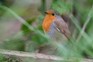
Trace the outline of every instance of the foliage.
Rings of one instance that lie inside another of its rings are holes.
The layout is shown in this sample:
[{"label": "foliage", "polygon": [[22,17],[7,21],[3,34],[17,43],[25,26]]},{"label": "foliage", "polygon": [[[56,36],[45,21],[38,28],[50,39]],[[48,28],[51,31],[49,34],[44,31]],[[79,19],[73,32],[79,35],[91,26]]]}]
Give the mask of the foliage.
[{"label": "foliage", "polygon": [[[81,62],[79,61],[83,58],[93,58],[93,38],[92,40],[93,35],[92,30],[93,32],[93,8],[92,3],[93,5],[93,0],[69,0],[71,1],[65,0],[53,0],[50,6],[50,9],[53,9],[61,14],[67,14],[71,20],[70,22],[74,24],[75,25],[71,25],[75,27],[73,29],[71,26],[73,33],[72,31],[72,36],[75,36],[73,39],[73,37],[70,39],[72,40],[67,42],[63,45],[53,43],[55,42],[50,42],[50,39],[44,34],[41,24],[42,26],[42,21],[44,17],[44,12],[47,8],[47,4],[48,5],[46,0],[41,0],[41,5],[39,8],[37,4],[38,9],[36,9],[34,8],[35,4],[32,8],[29,8],[32,10],[36,10],[40,13],[39,14],[38,16],[35,12],[34,14],[35,14],[37,15],[34,15],[38,17],[33,17],[32,12],[31,14],[30,10],[28,16],[23,15],[21,14],[24,13],[26,9],[29,10],[29,9],[28,9],[30,5],[29,6],[26,2],[26,4],[28,8],[23,7],[20,11],[20,7],[16,7],[18,3],[14,3],[16,4],[12,5],[13,3],[12,1],[12,4],[7,6],[6,5],[10,3],[5,0],[4,1],[0,1],[2,4],[0,6],[0,15],[1,21],[0,19],[1,24],[3,23],[2,19],[7,19],[7,22],[5,22],[6,24],[5,26],[9,26],[7,24],[9,20],[13,21],[17,20],[15,21],[19,20],[21,22],[19,32],[18,32],[14,35],[10,35],[12,36],[10,38],[6,37],[9,39],[8,40],[5,38],[2,40],[0,40],[0,48],[5,49],[15,50],[22,51],[26,51],[35,52],[41,47],[48,44],[49,43],[53,44],[53,45],[57,46],[58,50],[57,56],[61,56],[65,58],[65,62],[67,59],[72,58],[74,57],[76,60],[73,59],[74,62]],[[0,62],[3,62],[4,58],[6,58],[2,55],[0,55]],[[12,20],[12,17],[10,17],[10,19],[8,19],[6,18],[10,16],[9,15],[13,15],[15,19]],[[23,1],[19,2],[20,1],[15,1],[20,3],[19,5],[22,5],[20,4],[25,2]],[[3,25],[3,28],[0,24],[0,28],[2,31],[4,27]],[[7,16],[7,12],[8,14],[10,9],[11,11],[9,12],[11,13]],[[21,32],[22,33],[20,38],[20,36],[19,33]],[[23,11],[21,12],[23,13],[18,13],[21,11]],[[17,25],[14,27],[15,28]],[[7,34],[5,35],[6,36],[7,36]],[[50,51],[45,51],[48,52]],[[9,1],[11,2],[11,0]],[[6,4],[4,3],[8,3]],[[17,12],[18,10],[19,12]],[[10,31],[12,31],[11,29]],[[14,10],[15,9],[17,10]],[[29,18],[30,17],[32,18]],[[22,20],[24,21],[21,21]]]}]

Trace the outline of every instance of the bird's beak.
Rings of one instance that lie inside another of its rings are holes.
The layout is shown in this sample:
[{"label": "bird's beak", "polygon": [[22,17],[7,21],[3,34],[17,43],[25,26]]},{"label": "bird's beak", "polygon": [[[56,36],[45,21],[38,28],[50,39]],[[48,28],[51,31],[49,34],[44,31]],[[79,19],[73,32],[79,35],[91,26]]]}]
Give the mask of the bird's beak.
[{"label": "bird's beak", "polygon": [[48,14],[46,11],[45,14]]}]

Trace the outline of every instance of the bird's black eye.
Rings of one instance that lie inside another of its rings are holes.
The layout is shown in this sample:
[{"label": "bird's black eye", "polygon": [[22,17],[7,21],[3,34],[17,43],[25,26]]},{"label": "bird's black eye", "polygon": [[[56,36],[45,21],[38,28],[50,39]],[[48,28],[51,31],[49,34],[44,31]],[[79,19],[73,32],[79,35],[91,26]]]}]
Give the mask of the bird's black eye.
[{"label": "bird's black eye", "polygon": [[54,16],[56,14],[53,13],[52,15]]}]

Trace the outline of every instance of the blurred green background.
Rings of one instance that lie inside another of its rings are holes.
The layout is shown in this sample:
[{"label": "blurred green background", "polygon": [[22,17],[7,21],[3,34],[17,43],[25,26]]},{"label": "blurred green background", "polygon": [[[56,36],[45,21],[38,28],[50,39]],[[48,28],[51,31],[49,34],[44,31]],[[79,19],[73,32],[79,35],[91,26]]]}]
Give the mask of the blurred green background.
[{"label": "blurred green background", "polygon": [[[42,22],[45,15],[44,12],[49,9],[51,9],[55,10],[61,14],[63,16],[69,17],[69,19],[67,19],[68,25],[69,23],[70,30],[72,34],[71,41],[72,39],[72,42],[68,42],[63,45],[63,46],[58,45],[58,48],[59,50],[58,54],[67,59],[65,60],[60,62],[67,62],[65,61],[68,59],[67,58],[76,57],[77,60],[73,60],[69,62],[80,62],[82,59],[83,58],[93,58],[93,8],[92,3],[93,5],[93,0],[0,0],[0,49],[12,50],[28,52],[35,52],[41,47],[45,45],[50,41],[46,35],[44,33],[42,29]],[[14,62],[15,59],[15,62],[31,62],[31,61],[32,60],[32,62],[35,62],[35,61],[37,59],[32,59],[27,58],[23,59],[23,58],[18,59],[17,57],[8,56],[0,54],[0,62]],[[53,41],[50,42],[53,43]],[[39,62],[40,61],[36,61],[37,62]],[[50,51],[45,51],[48,52]],[[45,61],[48,62],[50,61]],[[54,61],[57,62],[59,61]],[[45,62],[44,60],[43,62]],[[68,62],[70,61],[67,61]]]}]

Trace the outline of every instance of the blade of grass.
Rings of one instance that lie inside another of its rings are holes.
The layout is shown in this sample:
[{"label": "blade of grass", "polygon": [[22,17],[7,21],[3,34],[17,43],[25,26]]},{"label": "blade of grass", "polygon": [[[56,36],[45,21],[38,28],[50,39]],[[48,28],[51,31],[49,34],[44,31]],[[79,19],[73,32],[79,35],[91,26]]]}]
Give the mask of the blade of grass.
[{"label": "blade of grass", "polygon": [[30,25],[21,17],[17,15],[14,11],[9,8],[5,6],[0,6],[0,8],[1,8],[5,10],[11,14],[23,24],[29,28],[30,30],[35,32],[35,33],[40,35],[44,37],[49,40],[48,36],[43,34],[41,31],[37,30]]},{"label": "blade of grass", "polygon": [[80,33],[77,38],[77,43],[79,41],[83,34],[90,20],[92,16],[90,15],[92,15],[93,7],[93,5],[89,12],[86,20],[84,24]]},{"label": "blade of grass", "polygon": [[[80,33],[82,29],[81,28],[79,25],[78,23],[77,25],[77,21],[79,21],[71,14],[69,15],[72,21],[75,25],[76,27],[79,31]],[[93,39],[91,39],[84,31],[82,35],[86,40],[91,42]]]}]

